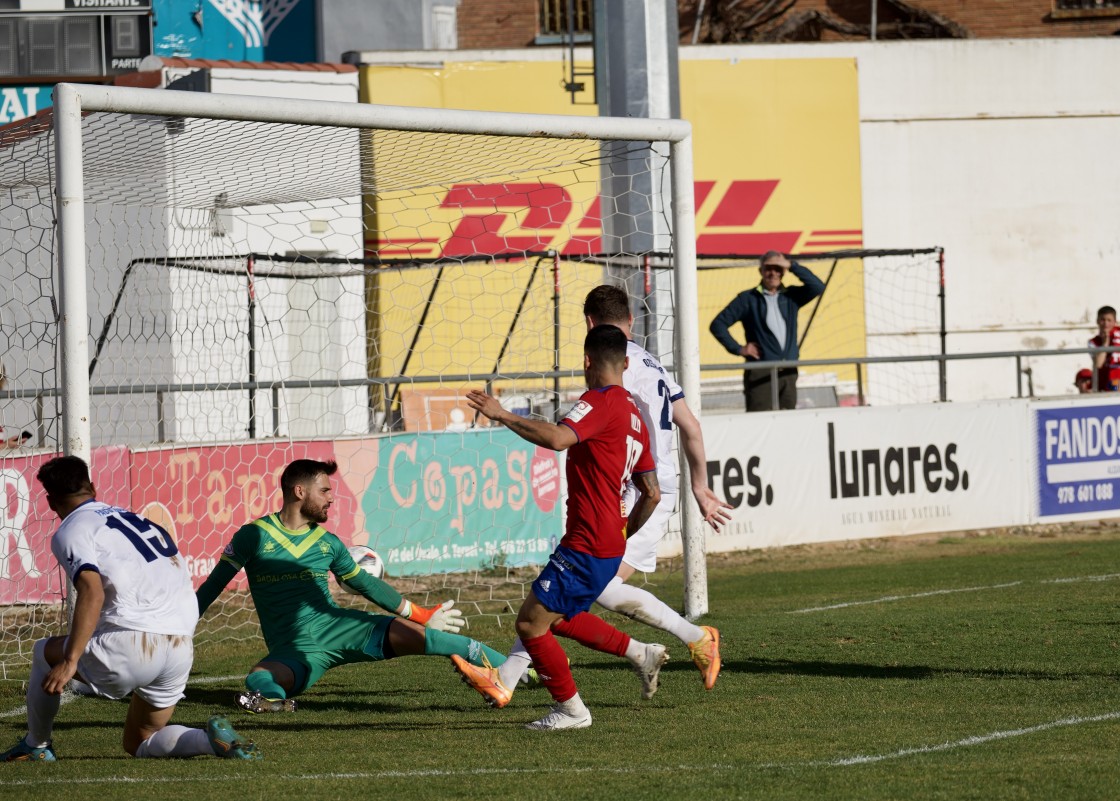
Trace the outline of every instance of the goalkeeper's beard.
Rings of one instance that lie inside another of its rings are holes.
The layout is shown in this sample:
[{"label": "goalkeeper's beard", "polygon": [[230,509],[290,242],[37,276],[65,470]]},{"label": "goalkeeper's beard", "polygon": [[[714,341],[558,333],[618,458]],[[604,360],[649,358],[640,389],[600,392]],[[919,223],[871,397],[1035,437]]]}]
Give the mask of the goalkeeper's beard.
[{"label": "goalkeeper's beard", "polygon": [[300,513],[305,519],[318,524],[325,523],[328,518],[328,510],[331,503],[326,503],[320,506],[315,505],[309,500],[304,500],[300,508]]}]

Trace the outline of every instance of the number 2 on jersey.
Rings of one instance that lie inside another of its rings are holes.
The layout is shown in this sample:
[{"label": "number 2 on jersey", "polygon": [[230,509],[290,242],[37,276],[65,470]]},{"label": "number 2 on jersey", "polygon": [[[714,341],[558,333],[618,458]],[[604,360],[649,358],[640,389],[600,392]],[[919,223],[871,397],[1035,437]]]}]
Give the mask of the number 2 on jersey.
[{"label": "number 2 on jersey", "polygon": [[660,430],[672,430],[672,423],[670,414],[671,404],[671,391],[665,380],[659,380],[657,387],[659,397],[663,396],[664,400],[661,411],[659,423]]},{"label": "number 2 on jersey", "polygon": [[[175,556],[178,552],[177,546],[166,530],[157,524],[128,511],[113,513],[104,520],[106,525],[123,533],[148,563],[156,560],[157,554],[167,557]],[[144,538],[140,535],[154,528],[158,532],[157,535]]]}]

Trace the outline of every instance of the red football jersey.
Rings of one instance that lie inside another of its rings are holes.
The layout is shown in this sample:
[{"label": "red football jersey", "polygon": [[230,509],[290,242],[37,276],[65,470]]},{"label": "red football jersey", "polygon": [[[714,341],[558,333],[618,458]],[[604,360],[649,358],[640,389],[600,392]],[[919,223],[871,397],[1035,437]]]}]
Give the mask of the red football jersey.
[{"label": "red football jersey", "polygon": [[568,488],[566,532],[560,545],[601,558],[619,557],[625,553],[625,519],[622,510],[622,495],[625,484],[633,474],[655,471],[656,467],[650,450],[648,434],[636,405],[628,392],[621,386],[613,385],[599,389],[587,390],[561,423],[571,427],[580,441],[568,450],[566,473]]},{"label": "red football jersey", "polygon": [[[1120,390],[1120,352],[1107,353],[1103,366],[1098,371],[1098,390],[1104,391],[1113,390]],[[1099,334],[1089,340],[1089,346],[1094,347],[1120,347],[1120,325],[1111,329],[1107,341]]]}]

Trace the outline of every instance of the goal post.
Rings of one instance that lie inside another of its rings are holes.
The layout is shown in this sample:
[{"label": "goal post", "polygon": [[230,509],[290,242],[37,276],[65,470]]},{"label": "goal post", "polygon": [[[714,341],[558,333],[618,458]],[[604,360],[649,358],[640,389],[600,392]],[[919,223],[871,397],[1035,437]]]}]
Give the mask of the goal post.
[{"label": "goal post", "polygon": [[[691,128],[688,122],[423,109],[59,83],[52,116],[53,164],[16,135],[0,144],[13,158],[0,180],[13,194],[13,216],[31,218],[36,242],[51,238],[56,286],[22,266],[57,306],[57,320],[31,320],[51,331],[58,368],[46,357],[15,378],[40,385],[46,398],[57,398],[57,415],[39,419],[43,447],[104,462],[106,449],[127,449],[123,473],[133,484],[162,476],[156,498],[124,485],[114,499],[140,505],[187,533],[204,519],[226,539],[236,526],[270,510],[281,463],[297,456],[336,458],[350,477],[331,530],[382,551],[397,587],[423,601],[452,595],[469,615],[507,617],[516,610],[533,570],[560,537],[559,460],[550,460],[462,413],[466,388],[488,385],[511,407],[533,414],[546,401],[554,414],[578,397],[583,294],[606,277],[636,273],[644,254],[611,249],[608,232],[647,225],[637,217],[612,226],[608,217],[647,207],[666,237],[650,245],[673,263],[652,341],[699,412],[700,384]],[[687,617],[707,612],[705,549],[699,512],[682,492],[680,518]],[[54,208],[21,209],[23,186],[47,180],[55,185]],[[401,428],[367,402],[372,388],[395,395],[404,410]],[[244,614],[232,608],[212,636],[245,636]],[[218,550],[209,545],[187,556],[198,579]],[[610,180],[615,169],[644,180]],[[651,186],[658,196],[638,196],[637,185]],[[0,564],[0,605],[8,576]]]}]

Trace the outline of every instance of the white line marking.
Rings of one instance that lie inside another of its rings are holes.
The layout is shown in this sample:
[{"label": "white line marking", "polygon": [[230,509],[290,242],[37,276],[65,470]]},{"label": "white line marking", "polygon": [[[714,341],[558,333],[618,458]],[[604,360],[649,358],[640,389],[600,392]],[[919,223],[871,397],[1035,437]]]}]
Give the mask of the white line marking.
[{"label": "white line marking", "polygon": [[1056,728],[1110,720],[1120,719],[1120,712],[1112,712],[1086,717],[1072,717],[1028,727],[973,736],[954,741],[931,746],[925,746],[903,749],[889,754],[861,755],[819,762],[807,763],[812,766],[843,766],[875,763],[887,760],[902,758],[914,755],[938,752],[984,744],[993,741],[1031,734]]},{"label": "white line marking", "polygon": [[[540,768],[480,768],[461,770],[430,769],[308,774],[269,774],[273,780],[311,782],[325,780],[350,779],[373,780],[386,778],[465,777],[491,775],[568,775],[592,773],[635,774],[682,772],[738,772],[794,768],[845,767],[981,745],[990,742],[1042,732],[1055,728],[1120,719],[1120,710],[1086,717],[1071,717],[1023,728],[993,732],[935,745],[908,748],[885,754],[861,755],[825,760],[734,765],[725,763],[677,765],[656,764],[637,766],[601,767],[552,766]],[[131,777],[121,776],[62,779],[49,778],[0,781],[0,787],[55,785],[132,784],[243,782],[246,774],[239,773],[220,776]]]},{"label": "white line marking", "polygon": [[823,606],[792,610],[787,613],[794,614],[805,613],[882,603],[956,593],[981,591],[993,589],[1000,589],[1020,585],[1022,581],[1016,581],[1002,584],[962,588],[937,590],[905,595],[886,596],[869,600],[846,602]]},{"label": "white line marking", "polygon": [[[856,601],[792,610],[788,610],[786,614],[798,614],[832,610],[857,606],[883,603],[957,593],[1002,589],[1021,585],[1028,582],[1021,580],[999,584],[972,587],[936,590],[911,594],[886,596],[869,600]],[[1120,573],[1089,576],[1037,580],[1038,584],[1062,584],[1084,582],[1099,582],[1120,579]]]}]

